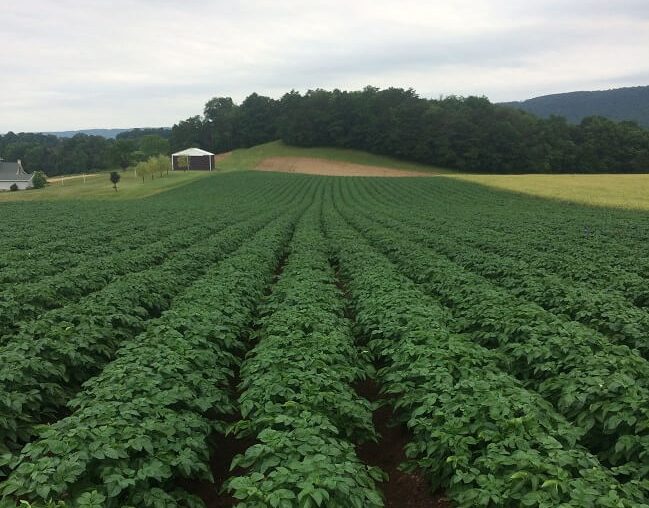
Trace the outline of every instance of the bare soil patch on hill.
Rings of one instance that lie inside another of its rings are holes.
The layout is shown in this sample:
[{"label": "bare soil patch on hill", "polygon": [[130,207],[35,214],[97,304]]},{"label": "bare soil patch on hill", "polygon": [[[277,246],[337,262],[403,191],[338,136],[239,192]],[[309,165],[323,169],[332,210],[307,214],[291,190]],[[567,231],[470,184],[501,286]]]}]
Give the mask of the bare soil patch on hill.
[{"label": "bare soil patch on hill", "polygon": [[214,163],[217,164],[222,161],[228,158],[232,153],[232,151],[227,151],[229,152],[225,152],[214,155]]},{"label": "bare soil patch on hill", "polygon": [[346,162],[306,157],[271,157],[262,160],[255,169],[261,171],[265,171],[308,174],[332,176],[357,176],[390,177],[425,177],[434,176],[434,173],[430,173],[408,170],[403,170],[383,167],[358,164]]}]

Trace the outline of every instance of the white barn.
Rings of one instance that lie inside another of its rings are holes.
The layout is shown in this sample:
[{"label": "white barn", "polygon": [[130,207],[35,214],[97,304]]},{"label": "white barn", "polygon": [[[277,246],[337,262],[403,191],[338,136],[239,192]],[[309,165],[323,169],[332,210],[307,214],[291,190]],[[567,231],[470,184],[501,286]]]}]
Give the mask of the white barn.
[{"label": "white barn", "polygon": [[24,171],[20,159],[16,162],[7,162],[0,159],[0,190],[9,190],[13,184],[17,185],[18,189],[23,190],[32,187],[33,174],[30,174]]}]

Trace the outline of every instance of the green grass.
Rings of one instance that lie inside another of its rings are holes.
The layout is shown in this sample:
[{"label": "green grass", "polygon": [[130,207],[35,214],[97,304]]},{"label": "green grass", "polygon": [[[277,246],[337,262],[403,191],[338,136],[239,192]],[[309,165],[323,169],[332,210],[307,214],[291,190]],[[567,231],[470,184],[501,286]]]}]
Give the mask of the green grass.
[{"label": "green grass", "polygon": [[0,202],[17,201],[79,199],[111,200],[138,199],[163,192],[191,182],[197,179],[211,176],[209,172],[172,172],[162,177],[157,177],[152,180],[148,178],[143,182],[141,178],[135,177],[133,171],[129,170],[125,172],[120,171],[121,179],[116,193],[113,187],[108,172],[99,173],[93,176],[88,176],[84,184],[83,178],[77,178],[55,183],[49,183],[44,189],[32,189],[14,192],[0,192]]},{"label": "green grass", "polygon": [[450,173],[451,171],[424,164],[403,161],[389,157],[371,154],[360,150],[333,148],[304,148],[288,146],[280,141],[276,141],[245,149],[234,150],[230,156],[217,164],[220,171],[250,170],[255,168],[264,159],[271,157],[310,157],[365,165],[407,170],[440,173]]}]

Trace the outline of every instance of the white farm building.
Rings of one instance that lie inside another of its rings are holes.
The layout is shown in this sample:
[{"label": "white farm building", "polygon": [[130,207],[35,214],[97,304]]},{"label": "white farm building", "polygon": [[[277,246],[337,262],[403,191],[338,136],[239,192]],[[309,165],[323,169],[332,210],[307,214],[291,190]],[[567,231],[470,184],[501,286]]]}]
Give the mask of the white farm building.
[{"label": "white farm building", "polygon": [[178,152],[172,154],[172,170],[176,171],[181,170],[201,170],[212,171],[214,166],[214,154],[210,152],[197,148],[188,148],[188,149]]},{"label": "white farm building", "polygon": [[10,190],[11,186],[15,183],[19,190],[23,190],[32,187],[32,182],[33,174],[30,174],[24,171],[20,159],[16,162],[7,162],[0,159],[0,190]]}]

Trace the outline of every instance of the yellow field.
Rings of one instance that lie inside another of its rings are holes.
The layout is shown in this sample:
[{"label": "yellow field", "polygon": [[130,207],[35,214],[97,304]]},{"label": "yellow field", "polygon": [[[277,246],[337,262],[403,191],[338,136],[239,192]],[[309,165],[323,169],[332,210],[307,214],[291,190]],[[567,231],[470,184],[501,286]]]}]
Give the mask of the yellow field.
[{"label": "yellow field", "polygon": [[500,189],[543,197],[556,199],[594,206],[649,210],[649,174],[604,174],[600,175],[580,174],[558,175],[554,174],[532,175],[480,175],[454,174],[446,176],[461,179]]},{"label": "yellow field", "polygon": [[99,173],[95,175],[88,175],[85,180],[81,177],[67,178],[62,181],[56,178],[43,189],[32,189],[14,192],[0,192],[0,202],[15,201],[76,199],[97,199],[108,200],[135,199],[153,195],[210,175],[210,172],[171,172],[167,175],[153,179],[148,178],[143,182],[141,178],[136,178],[132,170],[125,172],[120,171],[121,179],[118,185],[118,191],[115,192],[109,178],[109,173]]}]

